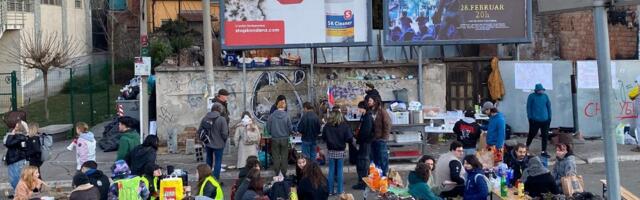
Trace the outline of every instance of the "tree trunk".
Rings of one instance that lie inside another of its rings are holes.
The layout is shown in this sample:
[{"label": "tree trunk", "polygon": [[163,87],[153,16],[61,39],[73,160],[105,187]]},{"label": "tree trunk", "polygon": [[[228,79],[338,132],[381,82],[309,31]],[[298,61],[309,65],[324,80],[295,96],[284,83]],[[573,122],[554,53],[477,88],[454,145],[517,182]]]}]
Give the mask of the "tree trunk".
[{"label": "tree trunk", "polygon": [[49,120],[49,116],[48,101],[48,72],[43,70],[42,72],[43,72],[44,91],[44,104],[45,116],[47,120]]},{"label": "tree trunk", "polygon": [[109,37],[110,41],[109,52],[110,50],[111,58],[111,85],[115,85],[115,50],[114,45],[115,33],[114,35],[115,30],[113,21],[112,22],[113,18],[109,10],[108,19],[109,17],[109,24],[108,26],[111,32],[111,36]]}]

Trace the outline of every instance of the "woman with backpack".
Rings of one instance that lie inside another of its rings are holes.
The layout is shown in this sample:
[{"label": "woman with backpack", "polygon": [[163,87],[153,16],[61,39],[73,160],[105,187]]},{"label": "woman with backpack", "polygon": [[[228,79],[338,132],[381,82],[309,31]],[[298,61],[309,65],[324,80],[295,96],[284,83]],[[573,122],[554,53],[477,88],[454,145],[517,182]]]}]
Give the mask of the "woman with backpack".
[{"label": "woman with backpack", "polygon": [[258,152],[259,145],[261,137],[261,132],[258,125],[254,123],[249,112],[243,112],[241,122],[237,126],[234,137],[234,142],[238,147],[238,151],[237,166],[246,166],[246,159],[250,156],[257,156]]},{"label": "woman with backpack", "polygon": [[465,185],[464,198],[466,200],[486,200],[490,192],[489,190],[490,184],[487,180],[489,179],[484,175],[483,166],[475,155],[469,155],[464,158],[464,167],[467,172],[467,176]]},{"label": "woman with backpack", "polygon": [[27,123],[23,121],[19,121],[15,126],[13,130],[6,135],[3,142],[7,149],[6,154],[4,158],[8,170],[8,174],[11,186],[15,189],[18,184],[22,170],[26,164],[27,132],[28,127]]},{"label": "woman with backpack", "polygon": [[40,167],[43,163],[41,146],[40,135],[38,131],[39,128],[37,123],[31,122],[33,123],[29,123],[29,127],[27,137],[26,158],[29,163],[30,166],[34,166],[37,167],[39,172],[40,172]]}]

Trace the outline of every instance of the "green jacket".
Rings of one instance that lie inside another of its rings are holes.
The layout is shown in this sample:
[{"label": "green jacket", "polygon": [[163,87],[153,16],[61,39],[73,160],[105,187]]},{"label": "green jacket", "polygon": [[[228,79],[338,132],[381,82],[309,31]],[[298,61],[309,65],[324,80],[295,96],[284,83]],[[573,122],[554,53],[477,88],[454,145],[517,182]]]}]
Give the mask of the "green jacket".
[{"label": "green jacket", "polygon": [[132,129],[128,131],[120,134],[122,134],[122,135],[119,140],[119,143],[116,160],[123,160],[128,153],[135,147],[140,144],[140,137],[136,130]]}]

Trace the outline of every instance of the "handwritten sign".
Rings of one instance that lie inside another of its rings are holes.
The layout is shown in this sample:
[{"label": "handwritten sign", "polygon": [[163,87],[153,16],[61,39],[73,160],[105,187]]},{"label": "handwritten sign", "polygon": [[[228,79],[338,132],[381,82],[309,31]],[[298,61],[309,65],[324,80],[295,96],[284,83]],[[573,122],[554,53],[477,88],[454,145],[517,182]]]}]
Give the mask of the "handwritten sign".
[{"label": "handwritten sign", "polygon": [[134,74],[137,76],[149,76],[151,71],[151,58],[149,57],[135,57],[135,63],[134,61],[135,67]]},{"label": "handwritten sign", "polygon": [[553,88],[552,63],[515,63],[515,88],[518,89],[529,91],[534,89],[536,84],[540,83],[544,86],[546,90],[552,90]]},{"label": "handwritten sign", "polygon": [[[598,70],[597,61],[577,61],[577,87],[583,89],[598,89],[599,85]],[[611,74],[612,88],[618,89],[617,67],[615,61],[611,61]]]}]

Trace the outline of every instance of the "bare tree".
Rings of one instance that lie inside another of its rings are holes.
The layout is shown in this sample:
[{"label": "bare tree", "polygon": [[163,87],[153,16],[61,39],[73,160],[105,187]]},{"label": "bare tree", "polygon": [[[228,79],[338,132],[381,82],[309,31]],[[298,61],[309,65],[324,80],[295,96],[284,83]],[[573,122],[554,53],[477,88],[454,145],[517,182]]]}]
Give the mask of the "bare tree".
[{"label": "bare tree", "polygon": [[51,68],[63,68],[72,66],[80,63],[79,55],[83,50],[83,45],[80,41],[69,38],[64,38],[60,36],[55,32],[43,33],[42,37],[34,37],[33,33],[25,33],[21,34],[22,39],[15,42],[15,46],[12,48],[2,47],[9,50],[4,53],[8,56],[6,62],[21,65],[27,68],[40,70],[42,74],[44,86],[44,100],[45,116],[47,120],[49,119],[48,98],[49,94],[48,85],[48,73]]}]

